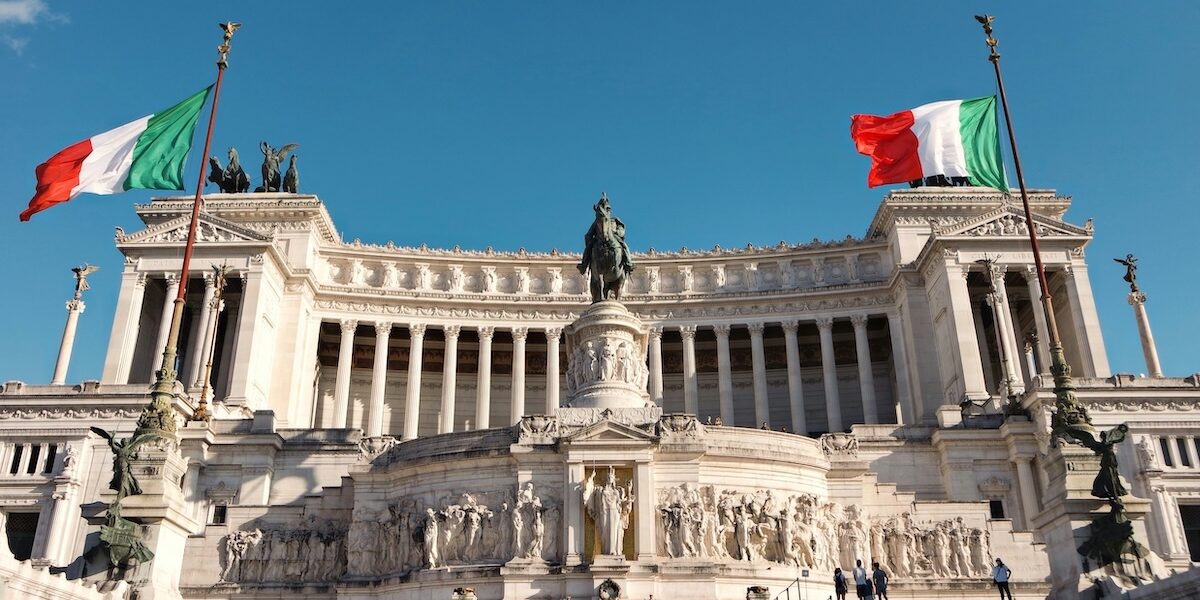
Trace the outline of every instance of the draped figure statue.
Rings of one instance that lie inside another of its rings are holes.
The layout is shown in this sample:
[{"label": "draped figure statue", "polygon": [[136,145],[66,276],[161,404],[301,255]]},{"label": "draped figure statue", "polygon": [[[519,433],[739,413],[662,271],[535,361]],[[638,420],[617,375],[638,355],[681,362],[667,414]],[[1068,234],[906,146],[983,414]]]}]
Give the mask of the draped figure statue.
[{"label": "draped figure statue", "polygon": [[591,473],[583,485],[583,501],[588,513],[594,520],[597,538],[601,544],[601,555],[622,555],[624,534],[627,527],[633,504],[632,482],[622,489],[617,483],[614,467],[609,467],[607,481],[603,486],[597,487],[594,482],[596,470]]}]

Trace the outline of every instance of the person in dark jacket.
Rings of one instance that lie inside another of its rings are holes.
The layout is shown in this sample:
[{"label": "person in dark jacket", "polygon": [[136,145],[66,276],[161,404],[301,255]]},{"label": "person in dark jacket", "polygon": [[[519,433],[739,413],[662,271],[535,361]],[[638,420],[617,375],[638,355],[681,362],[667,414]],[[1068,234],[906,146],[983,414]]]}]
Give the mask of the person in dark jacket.
[{"label": "person in dark jacket", "polygon": [[835,568],[834,575],[835,591],[837,600],[846,600],[846,595],[848,591],[848,583],[846,577],[842,571],[841,567]]},{"label": "person in dark jacket", "polygon": [[885,571],[881,568],[878,562],[873,562],[872,567],[873,571],[872,576],[875,588],[875,592],[879,600],[888,600],[887,591],[887,585],[889,578]]}]

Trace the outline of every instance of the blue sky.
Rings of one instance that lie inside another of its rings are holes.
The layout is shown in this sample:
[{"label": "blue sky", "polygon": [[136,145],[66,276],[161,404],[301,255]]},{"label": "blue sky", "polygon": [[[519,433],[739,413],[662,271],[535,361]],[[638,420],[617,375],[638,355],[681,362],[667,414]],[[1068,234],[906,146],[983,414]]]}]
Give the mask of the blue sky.
[{"label": "blue sky", "polygon": [[[219,20],[241,21],[223,91],[214,148],[239,147],[252,166],[258,142],[298,143],[303,190],[321,195],[346,239],[474,248],[577,249],[595,197],[607,191],[635,249],[726,246],[862,236],[885,191],[864,186],[869,160],[856,154],[848,135],[849,116],[857,111],[884,114],[936,100],[993,94],[996,89],[975,12],[998,11],[997,30],[1028,185],[1052,188],[1076,198],[1067,220],[1096,222],[1097,238],[1086,252],[1113,371],[1145,372],[1117,256],[1135,252],[1164,369],[1180,376],[1200,371],[1194,298],[1200,297],[1196,162],[1200,2],[979,3],[619,2],[416,2],[343,5],[327,2],[73,3],[50,0],[0,0],[0,204],[9,215],[0,219],[0,332],[0,380],[49,381],[72,286],[70,267],[86,261],[103,267],[93,278],[68,381],[99,378],[122,264],[112,240],[113,226],[140,229],[131,204],[148,200],[150,192],[80,197],[20,225],[16,218],[33,194],[35,166],[66,145],[175,103],[213,80]],[[185,181],[194,182],[201,136]]]}]

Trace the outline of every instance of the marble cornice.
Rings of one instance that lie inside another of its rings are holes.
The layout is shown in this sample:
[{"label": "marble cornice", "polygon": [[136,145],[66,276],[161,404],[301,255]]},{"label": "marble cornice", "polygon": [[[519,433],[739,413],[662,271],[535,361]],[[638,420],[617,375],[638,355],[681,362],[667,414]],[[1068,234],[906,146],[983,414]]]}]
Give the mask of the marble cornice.
[{"label": "marble cornice", "polygon": [[[884,236],[894,222],[917,224],[931,220],[944,219],[957,221],[1010,204],[1018,203],[1020,199],[991,188],[967,187],[924,187],[920,188],[891,190],[884,199],[867,230],[866,238]],[[1053,219],[1061,219],[1070,205],[1071,197],[1059,195],[1053,190],[1027,190],[1032,210],[1036,213],[1048,216]]]},{"label": "marble cornice", "polygon": [[[830,251],[862,250],[887,248],[886,241],[879,239],[855,238],[849,235],[840,240],[821,240],[814,238],[811,242],[788,243],[782,241],[775,245],[759,246],[752,244],[736,248],[724,248],[718,245],[708,250],[696,250],[685,248],[663,251],[652,248],[643,252],[636,251],[632,253],[637,262],[655,262],[678,263],[727,260],[733,258],[781,259],[791,257],[805,258]],[[397,257],[417,259],[447,258],[451,261],[475,261],[492,264],[504,259],[512,259],[523,264],[530,262],[573,263],[581,258],[580,252],[564,252],[554,249],[547,252],[529,251],[523,248],[513,251],[497,250],[489,246],[485,250],[466,249],[456,246],[449,248],[432,248],[424,244],[417,246],[396,245],[392,242],[373,244],[356,240],[326,247],[325,252],[332,256],[377,257]]]}]

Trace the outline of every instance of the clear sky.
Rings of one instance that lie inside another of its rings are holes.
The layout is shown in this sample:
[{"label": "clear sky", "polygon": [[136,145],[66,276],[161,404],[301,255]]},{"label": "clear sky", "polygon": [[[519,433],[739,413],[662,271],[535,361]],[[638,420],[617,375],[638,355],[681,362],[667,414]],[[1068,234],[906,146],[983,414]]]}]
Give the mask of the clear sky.
[{"label": "clear sky", "polygon": [[[17,216],[34,193],[34,167],[67,145],[175,103],[213,80],[219,20],[241,20],[221,101],[214,148],[239,147],[257,185],[258,141],[300,144],[301,191],[320,195],[346,239],[414,245],[577,250],[595,198],[607,191],[637,250],[768,244],[863,235],[886,189],[866,189],[867,158],[856,154],[847,133],[851,113],[886,114],[936,100],[993,94],[996,87],[975,13],[993,10],[1028,185],[1074,196],[1069,222],[1095,218],[1097,239],[1086,249],[1112,370],[1145,372],[1120,267],[1110,259],[1131,252],[1141,257],[1140,275],[1165,371],[1177,377],[1200,371],[1197,217],[1197,117],[1200,5],[1195,1],[1050,3],[978,2],[504,2],[67,2],[59,0],[0,0],[0,283],[0,380],[49,381],[72,288],[71,265],[97,263],[68,381],[99,378],[122,267],[112,228],[141,229],[131,204],[148,200],[150,192],[81,197],[18,224]],[[201,125],[186,180],[193,186],[202,141]]]}]

